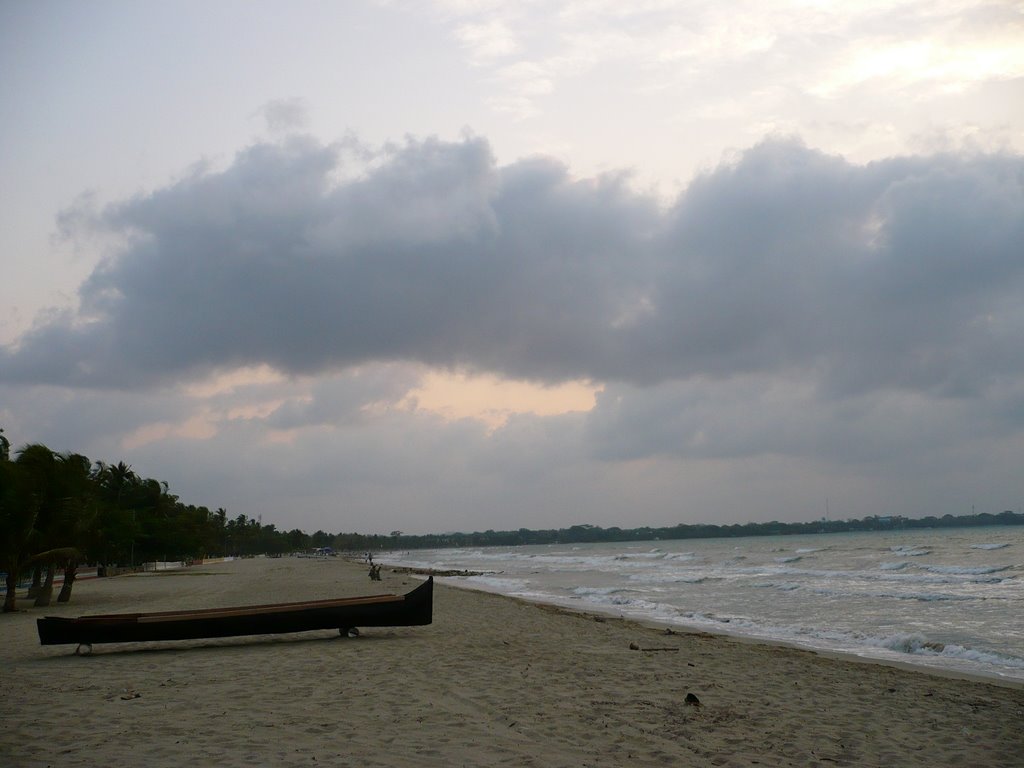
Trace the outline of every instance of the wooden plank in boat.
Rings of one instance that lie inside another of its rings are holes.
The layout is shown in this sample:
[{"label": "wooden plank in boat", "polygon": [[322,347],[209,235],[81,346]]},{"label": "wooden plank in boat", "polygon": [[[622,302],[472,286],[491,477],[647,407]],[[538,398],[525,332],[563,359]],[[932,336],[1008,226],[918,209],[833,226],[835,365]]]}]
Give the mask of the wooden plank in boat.
[{"label": "wooden plank in boat", "polygon": [[210,608],[138,613],[102,614],[90,615],[78,617],[78,621],[121,621],[134,618],[202,616],[227,611],[270,612],[274,609],[284,610],[297,609],[319,608],[379,602],[387,602],[405,600],[403,595],[382,594],[349,598],[332,598],[321,600],[296,602]]},{"label": "wooden plank in boat", "polygon": [[151,623],[184,620],[192,617],[205,619],[249,615],[260,615],[317,609],[329,609],[333,607],[340,607],[404,601],[404,596],[388,595],[381,595],[356,598],[351,598],[329,601],[317,601],[309,603],[291,603],[257,606],[243,606],[230,608],[202,609],[195,611],[188,611],[142,614],[136,618],[138,623]]}]

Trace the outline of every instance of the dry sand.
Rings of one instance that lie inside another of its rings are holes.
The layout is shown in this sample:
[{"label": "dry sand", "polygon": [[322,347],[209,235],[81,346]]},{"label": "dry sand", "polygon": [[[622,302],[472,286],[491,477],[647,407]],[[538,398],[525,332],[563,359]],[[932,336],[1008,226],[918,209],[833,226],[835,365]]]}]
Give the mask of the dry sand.
[{"label": "dry sand", "polygon": [[[937,766],[1024,766],[1024,689],[946,677],[703,634],[672,634],[613,618],[603,619],[439,584],[435,592],[434,625],[426,627],[368,629],[357,639],[325,631],[286,636],[99,646],[87,658],[73,655],[74,646],[39,646],[35,628],[37,616],[203,607],[408,591],[417,577],[384,570],[382,583],[370,582],[363,567],[342,561],[283,558],[208,564],[180,572],[126,576],[78,583],[72,604],[0,616],[0,766],[291,766]],[[699,697],[700,707],[684,703],[687,692]]]}]

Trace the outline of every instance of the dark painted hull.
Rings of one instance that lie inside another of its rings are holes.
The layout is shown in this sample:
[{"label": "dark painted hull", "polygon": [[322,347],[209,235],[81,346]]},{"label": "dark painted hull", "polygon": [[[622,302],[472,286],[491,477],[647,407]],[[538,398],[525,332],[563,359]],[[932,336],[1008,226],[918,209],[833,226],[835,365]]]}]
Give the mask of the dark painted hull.
[{"label": "dark painted hull", "polygon": [[385,595],[284,604],[203,610],[199,611],[100,615],[75,618],[47,617],[36,620],[41,644],[86,644],[176,640],[287,633],[327,629],[343,630],[361,627],[406,626],[431,624],[433,582],[431,578],[403,596]]}]

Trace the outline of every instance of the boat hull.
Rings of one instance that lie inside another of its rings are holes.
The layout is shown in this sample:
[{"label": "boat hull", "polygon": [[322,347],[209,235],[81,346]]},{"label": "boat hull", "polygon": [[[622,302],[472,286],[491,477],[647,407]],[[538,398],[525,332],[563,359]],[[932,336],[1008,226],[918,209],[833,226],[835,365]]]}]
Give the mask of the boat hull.
[{"label": "boat hull", "polygon": [[383,595],[310,602],[177,612],[97,615],[74,618],[46,617],[36,620],[41,645],[110,643],[179,640],[287,633],[329,629],[347,630],[358,627],[407,626],[427,625],[432,622],[433,579],[431,578],[403,596]]}]

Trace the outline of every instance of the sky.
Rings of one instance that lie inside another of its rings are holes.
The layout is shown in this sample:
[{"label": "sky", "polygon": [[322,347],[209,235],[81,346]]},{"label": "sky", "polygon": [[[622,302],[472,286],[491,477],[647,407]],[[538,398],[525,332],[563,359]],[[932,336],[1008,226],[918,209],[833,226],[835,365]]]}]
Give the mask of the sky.
[{"label": "sky", "polygon": [[467,0],[348,2],[237,0],[163,3],[0,0],[0,424],[15,449],[36,441],[164,480],[182,501],[309,532],[422,533],[595,525],[627,527],[896,515],[917,516],[1022,510],[1024,475],[1024,2],[955,0],[674,0],[527,2]]}]

